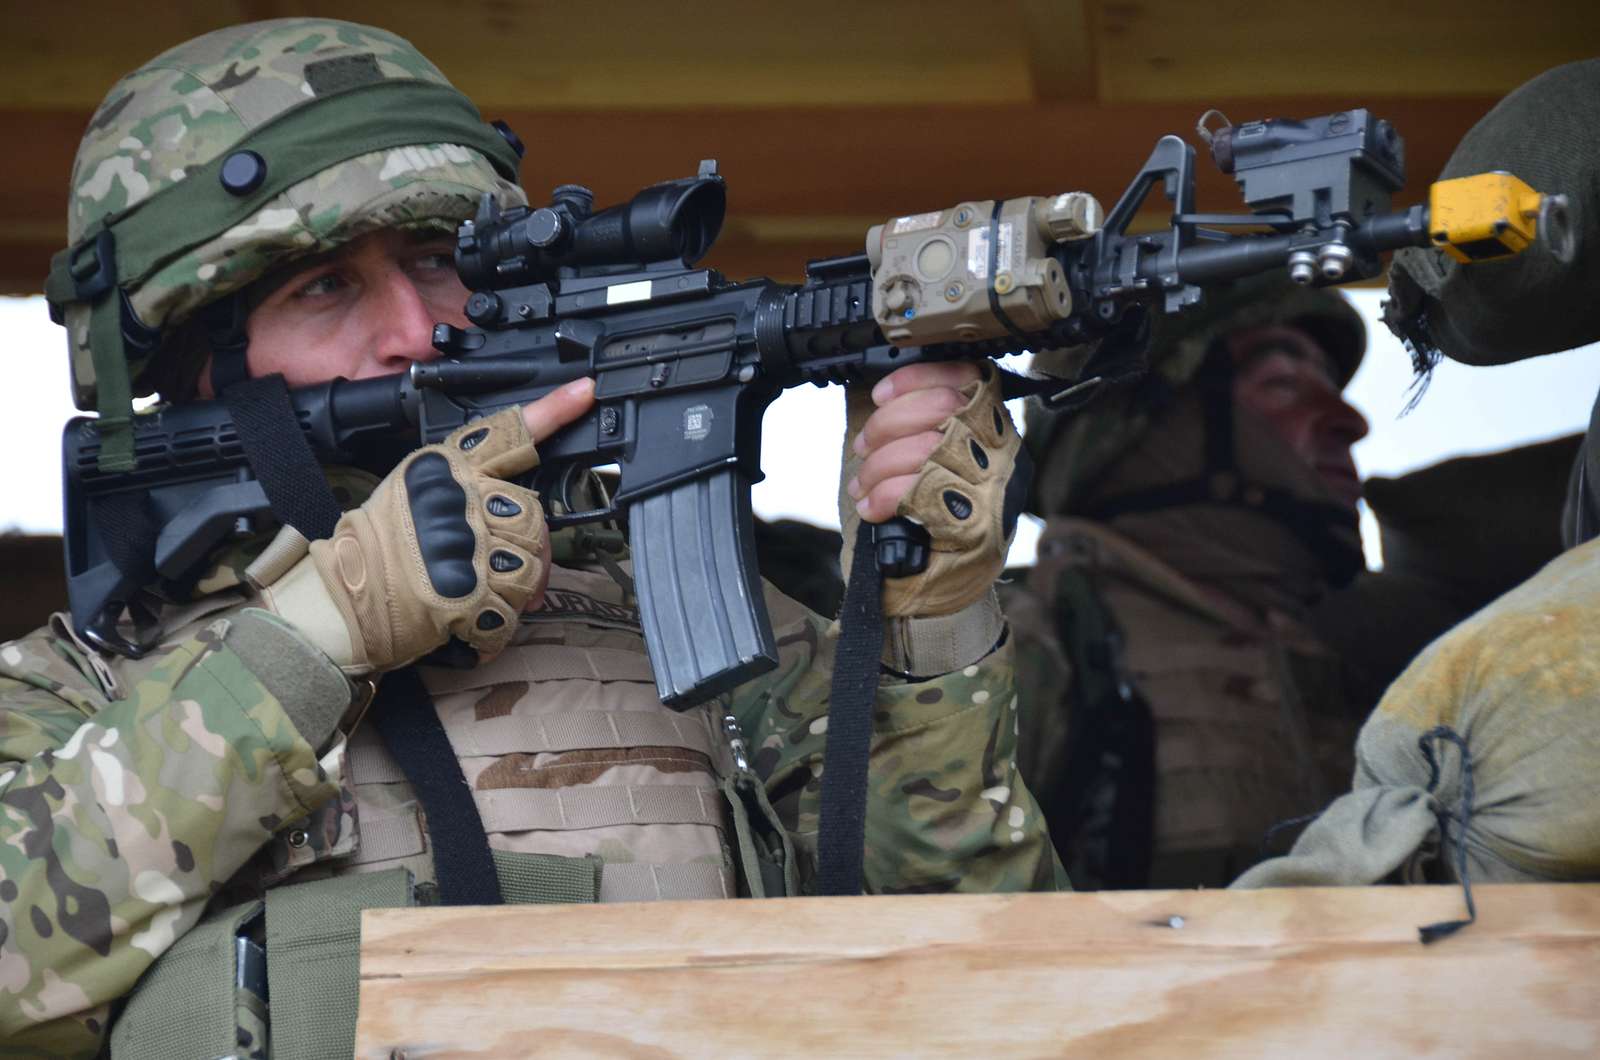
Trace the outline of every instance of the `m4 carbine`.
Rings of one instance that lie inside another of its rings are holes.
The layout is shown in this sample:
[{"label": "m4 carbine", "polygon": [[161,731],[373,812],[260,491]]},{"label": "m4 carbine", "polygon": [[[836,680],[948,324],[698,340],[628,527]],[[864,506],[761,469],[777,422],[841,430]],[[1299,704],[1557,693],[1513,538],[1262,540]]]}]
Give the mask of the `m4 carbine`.
[{"label": "m4 carbine", "polygon": [[[662,701],[684,709],[769,669],[778,661],[754,558],[750,487],[758,479],[763,410],[786,386],[849,380],[920,361],[967,359],[1069,345],[1095,348],[1078,380],[1006,379],[1008,396],[1034,392],[1056,403],[1081,400],[1103,382],[1139,368],[1147,312],[1175,312],[1200,301],[1204,286],[1283,267],[1300,283],[1341,283],[1378,274],[1381,251],[1412,245],[1446,244],[1475,259],[1520,250],[1543,223],[1543,239],[1564,231],[1562,202],[1498,174],[1435,186],[1432,203],[1394,212],[1390,198],[1403,184],[1402,141],[1390,125],[1358,109],[1305,121],[1269,121],[1202,131],[1218,164],[1237,178],[1250,213],[1224,216],[1194,212],[1194,149],[1177,136],[1164,137],[1108,216],[1086,193],[972,202],[892,219],[870,230],[863,253],[810,263],[804,283],[734,282],[694,265],[714,243],[724,217],[725,183],[710,161],[693,177],[650,186],[627,203],[595,212],[587,189],[566,184],[543,207],[499,210],[486,198],[476,218],[460,227],[456,256],[472,326],[435,328],[439,358],[392,377],[328,383],[291,392],[300,427],[321,462],[371,463],[440,439],[468,420],[537,399],[578,376],[597,380],[592,411],[543,443],[536,480],[553,525],[625,517],[643,632]],[[261,533],[278,523],[222,402],[195,401],[136,416],[134,471],[102,473],[94,419],[74,418],[64,432],[67,561],[73,624],[91,644],[129,656],[148,650],[146,591],[183,590],[228,536]],[[880,566],[889,577],[916,572],[926,561],[926,533],[902,518],[875,529]],[[618,465],[618,489],[603,507],[577,511],[571,486],[588,467]],[[1158,181],[1172,210],[1165,230],[1132,234],[1129,225]],[[130,499],[147,543],[154,557],[127,558]]]}]

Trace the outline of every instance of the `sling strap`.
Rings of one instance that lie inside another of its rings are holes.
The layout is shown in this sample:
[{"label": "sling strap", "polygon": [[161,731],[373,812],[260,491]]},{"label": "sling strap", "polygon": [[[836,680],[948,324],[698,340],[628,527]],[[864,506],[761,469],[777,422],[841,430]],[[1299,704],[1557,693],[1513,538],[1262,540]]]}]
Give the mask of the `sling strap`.
[{"label": "sling strap", "polygon": [[376,728],[422,804],[427,819],[435,872],[443,905],[501,904],[503,900],[483,823],[471,790],[416,667],[407,667],[384,675],[371,711]]},{"label": "sling strap", "polygon": [[863,891],[864,832],[872,719],[883,645],[882,577],[871,527],[864,523],[857,529],[851,571],[840,616],[841,630],[832,677],[820,801],[818,852],[818,892],[823,895],[857,895]]}]

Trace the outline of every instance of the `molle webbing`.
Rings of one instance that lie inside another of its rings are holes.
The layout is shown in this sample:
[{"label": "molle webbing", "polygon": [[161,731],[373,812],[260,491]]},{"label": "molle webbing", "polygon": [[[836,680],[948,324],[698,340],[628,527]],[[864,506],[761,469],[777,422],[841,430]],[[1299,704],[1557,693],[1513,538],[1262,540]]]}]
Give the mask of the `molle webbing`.
[{"label": "molle webbing", "polygon": [[600,828],[621,825],[697,824],[723,828],[722,802],[715,788],[682,784],[661,785],[582,786],[562,789],[517,788],[481,790],[473,793],[486,832],[506,832]]},{"label": "molle webbing", "polygon": [[662,712],[618,711],[583,711],[566,714],[518,715],[464,722],[453,712],[446,712],[441,704],[440,716],[458,756],[496,756],[511,753],[554,753],[593,748],[674,747],[713,757],[719,752],[709,728],[698,715]]},{"label": "molle webbing", "polygon": [[437,697],[460,691],[482,688],[494,684],[513,681],[539,682],[569,680],[649,683],[655,680],[643,649],[636,651],[591,646],[582,650],[505,652],[493,659],[467,670],[433,669],[427,674],[429,690]]},{"label": "molle webbing", "polygon": [[602,861],[596,856],[578,858],[494,850],[492,854],[501,892],[507,903],[543,904],[592,903],[600,901]]}]

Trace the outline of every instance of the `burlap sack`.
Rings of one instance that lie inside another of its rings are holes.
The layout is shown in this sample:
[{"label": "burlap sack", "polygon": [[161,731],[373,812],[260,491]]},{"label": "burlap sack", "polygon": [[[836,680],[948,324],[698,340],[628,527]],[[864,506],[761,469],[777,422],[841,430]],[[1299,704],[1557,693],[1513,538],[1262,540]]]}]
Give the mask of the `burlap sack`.
[{"label": "burlap sack", "polygon": [[1472,882],[1600,880],[1600,541],[1564,553],[1527,581],[1432,643],[1393,684],[1359,735],[1353,791],[1337,800],[1305,831],[1288,855],[1263,862],[1242,875],[1232,887],[1373,884],[1397,874],[1407,881],[1466,877]]}]

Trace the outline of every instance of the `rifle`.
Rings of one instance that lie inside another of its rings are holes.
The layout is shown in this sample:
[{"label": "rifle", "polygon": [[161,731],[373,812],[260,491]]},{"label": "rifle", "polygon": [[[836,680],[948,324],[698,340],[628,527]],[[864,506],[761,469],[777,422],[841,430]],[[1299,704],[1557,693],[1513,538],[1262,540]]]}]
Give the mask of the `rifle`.
[{"label": "rifle", "polygon": [[[1340,283],[1377,275],[1384,250],[1439,244],[1480,259],[1521,250],[1542,223],[1545,239],[1569,230],[1560,200],[1496,173],[1464,190],[1395,212],[1390,200],[1403,184],[1403,143],[1392,126],[1359,108],[1305,121],[1278,120],[1199,130],[1221,168],[1237,177],[1249,214],[1199,214],[1193,209],[1195,149],[1177,136],[1164,136],[1108,215],[1085,193],[971,202],[893,219],[868,231],[864,253],[810,262],[803,284],[735,281],[694,265],[713,245],[725,215],[725,183],[711,160],[693,177],[654,184],[625,203],[596,212],[588,189],[563,184],[545,207],[499,210],[488,196],[458,232],[456,260],[471,326],[437,325],[432,341],[442,356],[395,377],[335,381],[291,392],[300,427],[320,461],[389,466],[401,452],[439,440],[469,420],[533,400],[582,375],[596,378],[595,407],[543,444],[535,479],[553,528],[602,519],[626,519],[643,632],[662,701],[683,710],[777,665],[755,559],[749,487],[757,480],[763,410],[785,387],[849,380],[920,361],[970,359],[1066,345],[1096,348],[1076,381],[1005,377],[1006,395],[1037,394],[1053,405],[1073,404],[1140,369],[1150,312],[1177,312],[1200,301],[1205,286],[1285,266],[1299,283]],[[221,402],[195,400],[135,417],[135,470],[102,473],[95,420],[76,417],[64,429],[65,543],[73,626],[100,649],[136,657],[150,648],[148,589],[190,585],[223,540],[272,530],[277,520]],[[927,563],[927,532],[901,518],[874,528],[879,564],[887,576],[910,575]],[[621,469],[616,494],[596,508],[576,509],[572,489],[585,470],[613,463]],[[1173,210],[1164,231],[1130,234],[1129,225],[1158,181]],[[129,503],[153,540],[153,557],[127,558]]]}]

